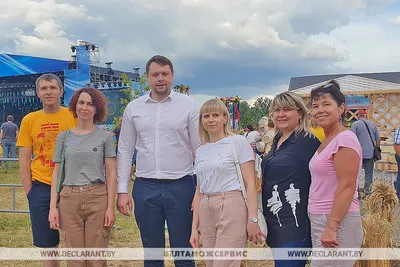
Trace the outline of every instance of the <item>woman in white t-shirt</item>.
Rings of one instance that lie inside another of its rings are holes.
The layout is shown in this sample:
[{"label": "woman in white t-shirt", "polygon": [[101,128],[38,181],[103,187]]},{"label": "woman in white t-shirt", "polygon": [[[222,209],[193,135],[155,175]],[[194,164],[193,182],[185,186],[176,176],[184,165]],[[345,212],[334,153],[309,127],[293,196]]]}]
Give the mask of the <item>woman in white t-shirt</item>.
[{"label": "woman in white t-shirt", "polygon": [[[197,150],[195,156],[195,171],[197,175],[198,182],[193,204],[193,216],[192,233],[190,241],[193,248],[199,248],[199,229],[202,237],[203,248],[246,248],[247,239],[256,243],[262,242],[264,235],[260,230],[258,223],[257,196],[256,189],[254,157],[253,151],[246,139],[242,136],[232,134],[229,115],[226,106],[218,99],[212,99],[204,103],[200,110],[199,123],[199,132],[202,144]],[[244,181],[248,196],[248,209],[242,194],[238,174],[236,170],[231,142],[235,144]],[[207,267],[228,266],[240,266],[242,260],[206,260]]]}]

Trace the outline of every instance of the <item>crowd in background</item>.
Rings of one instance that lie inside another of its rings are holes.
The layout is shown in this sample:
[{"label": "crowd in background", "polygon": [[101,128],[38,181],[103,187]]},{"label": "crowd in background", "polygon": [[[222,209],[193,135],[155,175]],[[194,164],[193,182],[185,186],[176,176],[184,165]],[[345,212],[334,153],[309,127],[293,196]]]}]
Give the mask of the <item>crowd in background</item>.
[{"label": "crowd in background", "polygon": [[[133,210],[144,248],[165,248],[165,221],[167,224],[171,248],[197,248],[201,245],[206,248],[245,248],[248,241],[258,244],[265,241],[270,248],[361,248],[363,238],[358,191],[358,183],[362,166],[366,173],[365,193],[369,194],[372,181],[374,150],[380,146],[380,138],[375,125],[359,111],[359,121],[349,129],[343,126],[345,99],[338,83],[332,81],[311,91],[312,106],[310,115],[301,97],[291,92],[280,93],[272,100],[270,116],[261,119],[257,129],[248,124],[244,136],[233,133],[228,108],[218,99],[211,99],[200,107],[193,98],[171,91],[174,75],[173,63],[164,56],[153,56],[145,66],[151,92],[130,102],[113,134],[96,126],[106,119],[106,99],[98,89],[83,88],[75,92],[67,108],[59,106],[63,88],[60,78],[52,74],[41,75],[36,82],[36,92],[43,104],[43,110],[30,113],[23,118],[19,130],[12,122],[12,116],[1,127],[3,148],[19,147],[20,176],[28,199],[34,246],[46,248],[57,247],[60,241],[60,231],[65,247],[74,248],[108,247],[111,229],[115,221],[114,206],[122,214],[128,216]],[[332,265],[353,266],[355,261],[311,261],[311,267]],[[207,266],[240,266],[240,259],[206,261]],[[68,261],[68,266],[107,266],[104,260],[94,261]],[[306,260],[275,260],[275,266],[305,266]],[[175,266],[196,266],[193,258],[175,261]],[[134,162],[137,167],[131,197],[128,189]],[[163,260],[145,260],[144,266],[163,266]],[[395,149],[399,154],[400,136],[398,129],[395,136]],[[59,266],[59,261],[45,261],[45,266]]]}]

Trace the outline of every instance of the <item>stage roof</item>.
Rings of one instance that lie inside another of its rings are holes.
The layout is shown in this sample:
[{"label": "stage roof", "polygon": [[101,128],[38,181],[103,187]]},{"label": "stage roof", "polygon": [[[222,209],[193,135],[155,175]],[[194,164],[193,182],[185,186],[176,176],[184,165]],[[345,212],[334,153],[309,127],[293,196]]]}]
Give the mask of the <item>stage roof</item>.
[{"label": "stage roof", "polygon": [[[34,74],[50,72],[56,72],[66,70],[68,69],[68,64],[72,61],[54,59],[48,58],[36,57],[23,55],[5,54],[0,54],[0,77],[13,76]],[[107,75],[109,70],[109,68],[92,65],[91,70],[92,72],[96,72],[100,74]],[[121,71],[113,69],[114,73],[113,75],[120,77],[122,73],[126,73],[129,79],[133,80],[135,77],[132,72]]]}]

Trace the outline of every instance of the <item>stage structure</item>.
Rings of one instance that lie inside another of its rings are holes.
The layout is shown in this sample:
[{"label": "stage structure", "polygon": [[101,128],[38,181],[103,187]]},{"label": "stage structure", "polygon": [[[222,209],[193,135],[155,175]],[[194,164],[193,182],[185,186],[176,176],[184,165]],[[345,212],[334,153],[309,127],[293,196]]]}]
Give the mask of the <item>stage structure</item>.
[{"label": "stage structure", "polygon": [[140,79],[139,68],[134,68],[134,73],[130,72],[124,72],[112,69],[112,62],[107,62],[105,67],[99,66],[100,62],[100,53],[99,46],[93,43],[80,40],[75,44],[71,46],[72,56],[72,60],[62,60],[20,55],[0,54],[0,116],[2,116],[0,122],[6,120],[7,115],[12,114],[17,125],[27,113],[41,109],[41,103],[36,94],[35,82],[38,77],[45,73],[52,73],[58,76],[64,84],[64,94],[61,99],[61,104],[67,107],[73,93],[78,89],[84,87],[94,87],[103,91],[107,98],[108,102],[108,115],[106,124],[112,124],[114,117],[121,116],[120,112],[120,99],[124,97],[122,90],[129,87],[122,82],[121,74],[125,73],[132,82],[133,91],[135,88],[140,89],[139,82]]},{"label": "stage structure", "polygon": [[230,113],[231,120],[232,122],[232,129],[237,130],[241,129],[240,128],[240,102],[241,98],[239,96],[235,96],[233,97],[223,97],[219,99],[223,102],[224,102]]}]

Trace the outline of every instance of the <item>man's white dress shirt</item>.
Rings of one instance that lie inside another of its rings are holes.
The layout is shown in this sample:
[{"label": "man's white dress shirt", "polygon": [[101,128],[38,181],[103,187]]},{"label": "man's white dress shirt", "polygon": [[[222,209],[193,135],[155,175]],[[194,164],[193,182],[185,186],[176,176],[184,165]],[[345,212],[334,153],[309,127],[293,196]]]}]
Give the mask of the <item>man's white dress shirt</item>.
[{"label": "man's white dress shirt", "polygon": [[168,97],[160,102],[154,100],[147,94],[136,99],[129,103],[124,112],[118,147],[118,166],[117,164],[118,193],[128,193],[128,184],[133,155],[135,148],[137,151],[136,166],[136,177],[162,179],[178,179],[186,175],[193,173],[193,168],[192,147],[195,151],[200,145],[200,140],[198,131],[199,115],[199,105],[194,99],[186,95],[172,91]]}]

